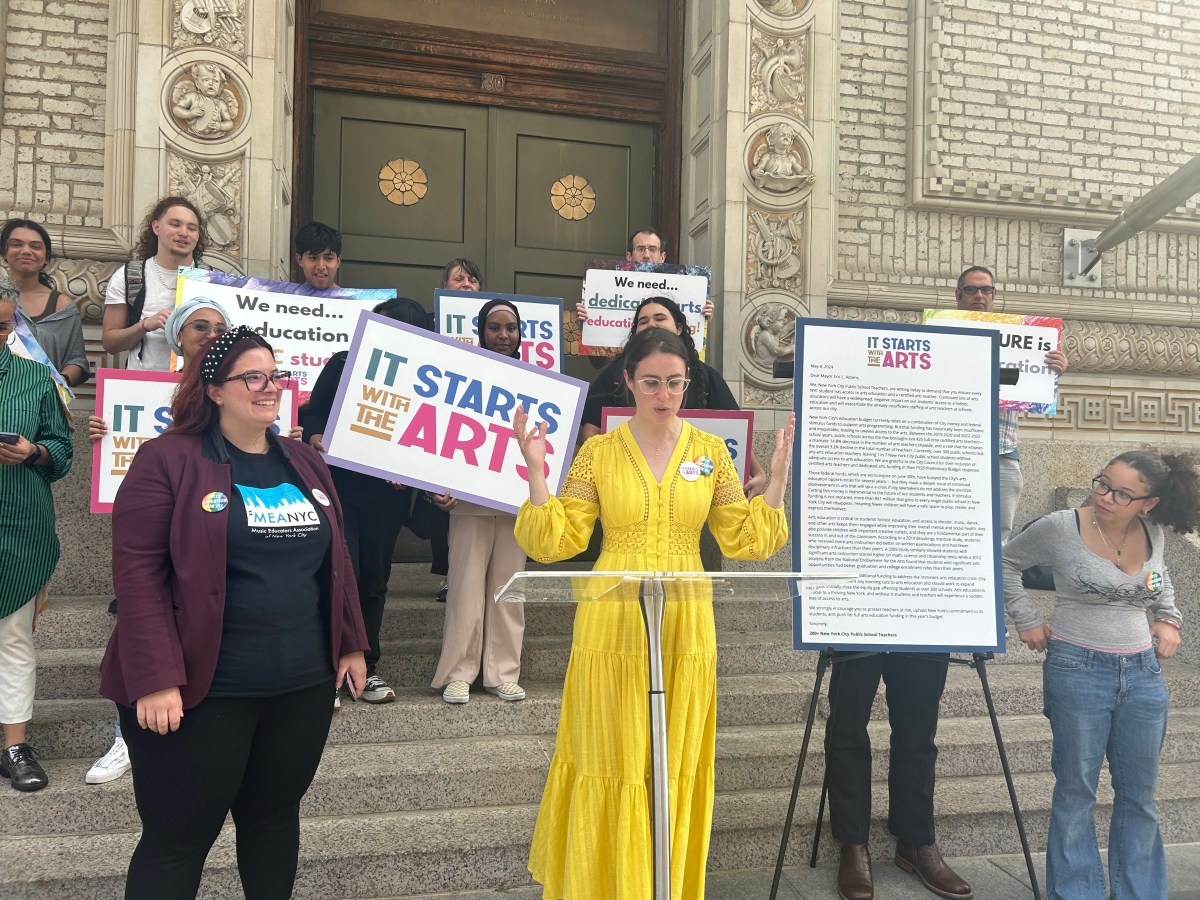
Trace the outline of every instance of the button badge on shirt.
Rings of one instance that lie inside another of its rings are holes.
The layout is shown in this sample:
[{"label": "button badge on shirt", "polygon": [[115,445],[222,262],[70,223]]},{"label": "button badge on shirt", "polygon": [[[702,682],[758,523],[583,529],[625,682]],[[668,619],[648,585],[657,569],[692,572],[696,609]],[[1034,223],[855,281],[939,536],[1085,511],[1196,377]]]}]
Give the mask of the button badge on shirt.
[{"label": "button badge on shirt", "polygon": [[317,488],[313,488],[311,492],[313,497],[323,506],[329,507],[331,502],[328,496],[321,490]]},{"label": "button badge on shirt", "polygon": [[228,505],[228,497],[224,492],[215,491],[207,494],[202,498],[202,509],[207,512],[214,513],[224,511]]},{"label": "button badge on shirt", "polygon": [[680,475],[685,481],[692,482],[698,480],[701,474],[701,467],[697,463],[690,461],[684,461],[680,464],[679,471]]}]

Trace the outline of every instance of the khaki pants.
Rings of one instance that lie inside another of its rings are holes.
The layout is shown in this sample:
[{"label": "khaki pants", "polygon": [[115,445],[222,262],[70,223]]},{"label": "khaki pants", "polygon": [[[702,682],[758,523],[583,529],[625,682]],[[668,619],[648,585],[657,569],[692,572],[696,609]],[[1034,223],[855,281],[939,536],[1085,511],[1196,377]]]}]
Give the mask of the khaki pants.
[{"label": "khaki pants", "polygon": [[519,680],[521,648],[524,628],[524,608],[522,603],[495,603],[495,594],[514,573],[525,568],[526,558],[513,533],[515,517],[507,514],[452,514],[450,518],[448,591],[442,650],[432,687],[441,688],[453,681],[475,682],[481,671],[485,688]]}]

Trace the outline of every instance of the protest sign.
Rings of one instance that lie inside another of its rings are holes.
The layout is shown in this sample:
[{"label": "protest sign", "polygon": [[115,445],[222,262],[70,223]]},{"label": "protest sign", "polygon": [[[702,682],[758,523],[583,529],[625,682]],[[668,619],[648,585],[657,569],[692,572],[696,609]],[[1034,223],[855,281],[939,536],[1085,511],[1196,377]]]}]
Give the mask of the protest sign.
[{"label": "protest sign", "polygon": [[[680,409],[677,415],[702,431],[712,434],[722,439],[727,446],[740,479],[744,486],[750,476],[747,462],[752,449],[753,425],[754,412],[747,410],[718,410]],[[632,407],[603,407],[601,433],[607,433],[619,427],[633,417],[636,409]]]},{"label": "protest sign", "polygon": [[858,572],[857,580],[822,584],[803,582],[793,615],[794,647],[809,649],[960,652],[1003,651],[1005,647],[1000,564],[997,443],[998,334],[992,330],[797,319],[797,354],[795,374],[796,443],[793,490],[793,567],[799,571],[842,569]]},{"label": "protest sign", "polygon": [[[587,315],[582,331],[580,353],[588,356],[591,348],[621,348],[630,334],[635,309],[643,299],[655,296],[666,296],[677,303],[684,315],[701,359],[704,359],[705,325],[702,310],[708,295],[710,270],[706,267],[665,264],[625,264],[619,269],[603,268],[601,261],[590,260],[585,274],[583,300]],[[608,351],[598,355],[610,355]]]},{"label": "protest sign", "polygon": [[503,299],[513,304],[520,314],[522,331],[521,360],[544,369],[562,372],[563,348],[562,299],[557,298],[484,292],[462,292],[438,289],[435,293],[435,320],[438,333],[474,345],[479,344],[477,315],[480,309],[490,299]]},{"label": "protest sign", "polygon": [[367,312],[360,317],[325,434],[328,462],[359,472],[454,496],[512,514],[528,496],[525,466],[512,429],[512,413],[520,404],[534,421],[548,422],[546,477],[552,493],[559,490],[574,448],[588,383]]},{"label": "protest sign", "polygon": [[[111,369],[99,369],[96,373],[96,414],[106,422],[109,431],[93,447],[91,501],[90,508],[92,513],[111,513],[116,494],[141,443],[156,437],[171,425],[171,403],[180,373]],[[295,425],[298,407],[297,390],[294,384],[282,392],[279,413],[272,431],[285,434]]]},{"label": "protest sign", "polygon": [[181,268],[177,291],[177,305],[197,297],[203,297],[220,303],[232,319],[234,326],[247,326],[267,340],[275,351],[276,362],[280,369],[291,371],[301,402],[306,401],[322,368],[333,354],[348,348],[359,313],[396,296],[393,289],[360,289],[334,288],[321,291],[304,284],[277,281],[192,268]]},{"label": "protest sign", "polygon": [[957,327],[997,330],[1000,335],[1000,367],[1017,369],[1022,373],[1015,385],[1000,385],[1000,409],[1053,415],[1056,411],[1058,374],[1045,363],[1046,353],[1061,347],[1062,319],[1051,317],[949,309],[926,309],[923,314],[924,324],[932,326],[952,325]]}]

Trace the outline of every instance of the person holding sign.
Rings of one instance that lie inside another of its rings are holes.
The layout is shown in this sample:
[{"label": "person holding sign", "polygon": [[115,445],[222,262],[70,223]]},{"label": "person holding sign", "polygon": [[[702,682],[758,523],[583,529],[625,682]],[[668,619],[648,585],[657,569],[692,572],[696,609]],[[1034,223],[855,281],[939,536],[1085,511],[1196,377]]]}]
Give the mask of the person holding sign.
[{"label": "person holding sign", "polygon": [[[354,568],[363,620],[370,647],[365,657],[367,681],[360,698],[369,703],[381,704],[395,701],[395,692],[376,670],[381,654],[379,638],[396,541],[413,503],[412,491],[408,488],[335,465],[330,471],[342,505],[347,543]],[[349,351],[340,351],[333,356],[321,372],[303,414],[304,438],[318,452],[325,453],[324,436]],[[431,331],[428,313],[416,302],[407,298],[396,298],[377,305],[372,312]],[[334,706],[340,708],[340,697],[335,697]]]},{"label": "person holding sign", "polygon": [[366,641],[336,492],[324,460],[308,445],[278,438],[272,431],[288,372],[277,371],[272,347],[243,326],[220,337],[184,373],[172,404],[172,427],[161,436],[140,446],[113,509],[113,576],[122,607],[101,666],[101,694],[116,702],[129,749],[142,834],[127,871],[126,897],[195,897],[207,853],[231,810],[236,824],[239,874],[247,897],[290,897],[299,850],[299,806],[321,758],[332,715],[328,686],[345,683],[354,697],[364,688]]},{"label": "person holding sign", "polygon": [[[706,522],[725,554],[734,558],[765,560],[787,543],[788,530],[783,505],[792,452],[794,420],[777,434],[771,481],[764,494],[748,502],[723,440],[696,429],[677,416],[692,376],[690,349],[673,329],[650,328],[632,337],[624,356],[624,382],[636,405],[636,415],[613,432],[587,440],[573,462],[559,497],[551,496],[544,476],[546,423],[533,428],[522,408],[514,414],[513,427],[529,472],[529,499],[518,513],[515,536],[531,557],[546,563],[569,558],[586,548],[597,518],[603,523],[605,540],[597,571],[702,571],[698,539]],[[650,897],[653,871],[648,802],[649,733],[646,634],[635,595],[630,602],[585,602],[578,605],[555,750],[534,833],[528,867],[548,898]],[[688,596],[670,595],[666,607],[663,631],[672,832],[672,898],[703,898],[713,807],[716,712],[716,638],[710,590],[699,585]]]},{"label": "person holding sign", "polygon": [[206,248],[207,237],[201,212],[189,199],[170,195],[158,201],[144,220],[135,252],[136,259],[113,272],[106,289],[102,339],[104,350],[114,354],[129,350],[125,368],[138,370],[165,371],[169,370],[170,352],[163,331],[167,318],[175,304],[179,267],[196,265]]},{"label": "person holding sign", "polygon": [[[514,536],[514,516],[456,499],[449,491],[437,498],[438,505],[450,512],[448,591],[442,651],[432,683],[433,688],[443,688],[442,700],[450,704],[467,704],[470,685],[481,673],[485,690],[509,702],[524,700],[527,692],[518,684],[525,617],[522,603],[494,603],[496,592],[526,564],[526,556]],[[483,304],[478,314],[481,348],[519,360],[521,343],[521,320],[517,308],[507,300],[493,299]]]},{"label": "person holding sign", "polygon": [[[699,359],[683,313],[675,302],[667,297],[652,297],[642,301],[636,309],[629,339],[648,328],[661,328],[674,331],[681,339],[688,351],[691,377],[681,408],[692,409],[718,409],[735,410],[740,408],[720,373]],[[605,406],[625,406],[624,357],[619,356],[606,366],[591,383],[581,422],[581,441],[600,434],[602,410]],[[745,492],[750,499],[761,493],[766,483],[766,473],[751,451],[746,462],[750,476]]]},{"label": "person holding sign", "polygon": [[[1089,505],[1044,515],[1004,546],[1005,607],[1026,646],[1047,654],[1043,670],[1044,711],[1053,732],[1052,766],[1055,782],[1047,845],[1047,896],[1053,898],[1137,898],[1165,900],[1168,893],[1166,863],[1155,803],[1158,766],[1167,727],[1168,699],[1159,661],[1172,657],[1179,646],[1182,621],[1164,559],[1164,525],[1182,534],[1194,533],[1200,523],[1200,479],[1195,458],[1133,451],[1116,456],[1093,481]],[[1108,842],[1109,890],[1107,894],[1093,817],[1099,771],[1107,756],[1114,795]],[[1022,587],[1022,570],[1035,565],[1053,566],[1056,602],[1047,626]]]},{"label": "person holding sign", "polygon": [[17,290],[0,288],[0,557],[4,562],[4,576],[0,583],[0,722],[3,734],[0,773],[14,789],[28,793],[46,787],[48,779],[27,739],[27,726],[33,715],[36,673],[33,627],[38,610],[45,602],[45,586],[58,561],[60,550],[50,484],[68,474],[73,454],[68,421],[48,369],[40,363],[14,355],[7,346],[17,315]]},{"label": "person holding sign", "polygon": [[11,219],[0,230],[0,248],[14,283],[20,293],[19,310],[29,320],[32,333],[52,364],[69,386],[74,387],[87,381],[90,375],[90,367],[85,349],[81,318],[73,298],[58,292],[44,269],[52,257],[52,245],[49,235],[41,224],[27,219]]},{"label": "person holding sign", "polygon": [[[1023,485],[1017,444],[1018,412],[1000,409],[999,452],[1001,543],[1008,541]],[[961,273],[958,279],[955,296],[957,309],[978,312],[993,312],[996,291],[993,275],[990,270],[982,266],[972,266]],[[1067,357],[1057,348],[1046,353],[1045,364],[1060,375],[1069,367]]]}]

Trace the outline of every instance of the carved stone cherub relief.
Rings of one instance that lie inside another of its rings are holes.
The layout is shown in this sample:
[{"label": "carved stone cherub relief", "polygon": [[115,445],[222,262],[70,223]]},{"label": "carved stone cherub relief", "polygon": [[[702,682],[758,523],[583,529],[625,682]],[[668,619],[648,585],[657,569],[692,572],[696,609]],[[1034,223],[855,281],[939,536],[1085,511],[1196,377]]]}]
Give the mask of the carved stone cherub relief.
[{"label": "carved stone cherub relief", "polygon": [[755,149],[751,161],[751,177],[758,188],[776,193],[786,193],[811,185],[815,180],[815,175],[805,166],[804,161],[796,146],[795,130],[788,123],[777,123],[767,130],[764,142]]},{"label": "carved stone cherub relief", "polygon": [[748,355],[766,371],[771,371],[774,361],[793,358],[795,350],[795,312],[784,304],[770,301],[758,308],[748,324],[745,335],[745,344]]},{"label": "carved stone cherub relief", "polygon": [[172,89],[171,100],[171,113],[185,130],[194,137],[210,140],[221,138],[233,130],[237,122],[241,106],[238,98],[225,70],[215,63],[199,62],[190,65],[187,74],[180,78]]}]

